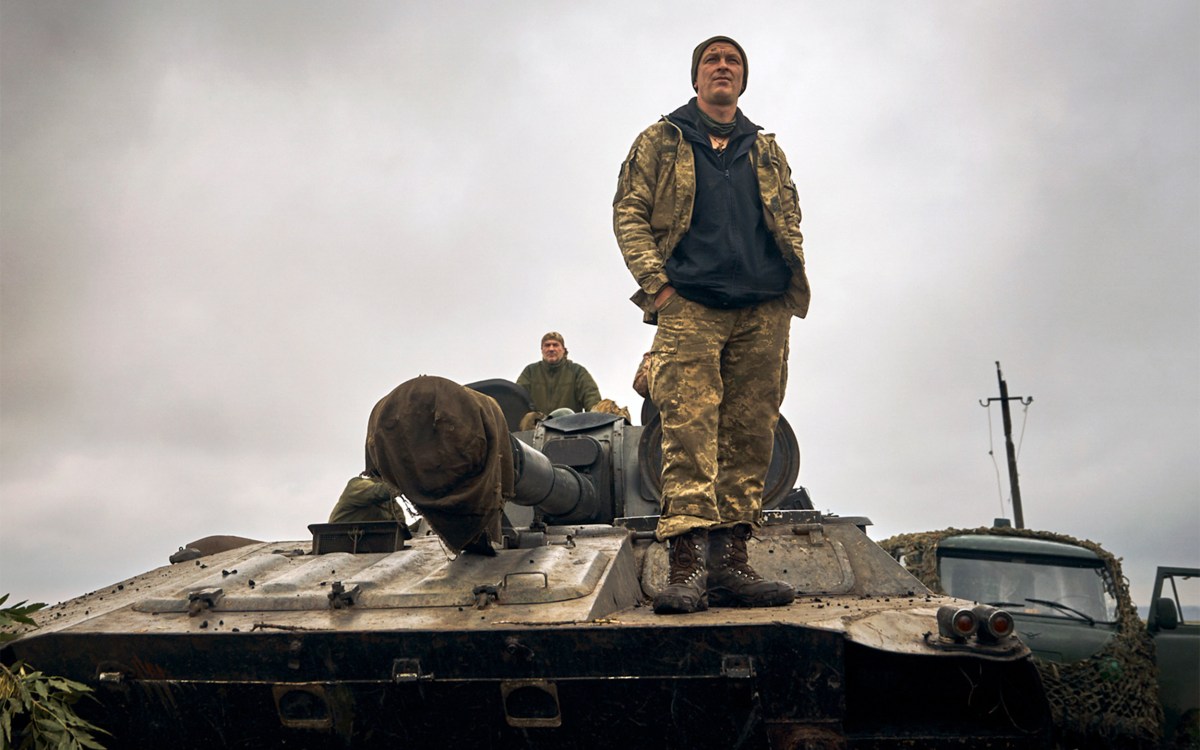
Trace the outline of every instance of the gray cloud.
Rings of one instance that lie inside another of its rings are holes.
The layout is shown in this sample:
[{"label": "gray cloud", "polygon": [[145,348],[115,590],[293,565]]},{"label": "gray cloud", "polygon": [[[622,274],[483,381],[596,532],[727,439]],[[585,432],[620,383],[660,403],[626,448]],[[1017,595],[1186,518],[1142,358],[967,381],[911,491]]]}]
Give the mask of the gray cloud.
[{"label": "gray cloud", "polygon": [[536,356],[539,334],[554,328],[615,400],[633,405],[632,371],[653,333],[626,299],[633,289],[611,237],[610,203],[618,166],[637,131],[685,100],[690,47],[715,32],[732,33],[748,50],[753,73],[742,108],[781,139],[797,175],[815,300],[810,318],[794,324],[787,415],[803,446],[802,480],[823,508],[874,519],[873,534],[986,524],[1003,510],[988,445],[1001,439],[977,400],[997,395],[993,362],[1000,359],[1014,394],[1032,395],[1019,461],[1028,523],[1099,541],[1121,557],[1142,601],[1155,564],[1200,564],[1200,448],[1200,13],[1194,3],[766,4],[758,16],[713,29],[709,6],[533,3],[452,13],[433,3],[2,2],[0,30],[0,586],[18,599],[64,599],[163,563],[176,546],[210,532],[293,540],[324,519],[346,478],[360,467],[366,413],[395,383],[424,372],[466,381],[515,374]]}]

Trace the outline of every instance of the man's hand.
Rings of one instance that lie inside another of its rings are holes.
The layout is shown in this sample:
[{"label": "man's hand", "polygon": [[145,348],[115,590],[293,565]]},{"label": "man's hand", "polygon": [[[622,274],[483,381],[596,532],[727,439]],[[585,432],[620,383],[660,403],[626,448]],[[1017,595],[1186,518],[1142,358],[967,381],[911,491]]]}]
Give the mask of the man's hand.
[{"label": "man's hand", "polygon": [[676,292],[672,286],[668,284],[661,288],[657,293],[654,300],[654,306],[656,311],[662,309],[669,300]]}]

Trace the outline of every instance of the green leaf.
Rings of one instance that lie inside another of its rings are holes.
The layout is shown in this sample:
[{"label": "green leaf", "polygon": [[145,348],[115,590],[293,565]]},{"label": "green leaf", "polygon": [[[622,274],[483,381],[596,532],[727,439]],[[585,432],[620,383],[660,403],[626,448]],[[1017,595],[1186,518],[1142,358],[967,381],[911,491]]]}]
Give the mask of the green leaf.
[{"label": "green leaf", "polygon": [[[38,627],[36,623],[30,616],[47,605],[43,603],[28,604],[25,600],[11,606],[0,606],[0,643],[6,643],[20,637],[25,630]],[[3,605],[8,600],[9,594],[5,594],[0,597],[0,605]]]},{"label": "green leaf", "polygon": [[18,732],[19,750],[48,750],[59,747],[74,750],[103,750],[103,746],[97,742],[94,735],[111,735],[108,731],[94,725],[78,716],[72,707],[82,696],[99,702],[87,685],[63,677],[49,676],[18,660],[10,667],[0,664],[0,748],[11,748],[13,744],[13,722],[17,717],[28,716],[22,724],[27,729]]},{"label": "green leaf", "polygon": [[[26,601],[22,601],[17,604],[10,607],[0,608],[0,623],[4,623],[6,619],[13,619],[31,624],[28,616],[48,606],[44,603],[36,603],[30,604]],[[7,594],[3,596],[6,601],[8,595]]]},{"label": "green leaf", "polygon": [[[49,750],[54,747],[69,750],[105,750],[93,735],[112,735],[108,731],[80,718],[72,707],[82,696],[97,700],[93,690],[85,684],[62,677],[47,675],[22,661],[18,661],[10,666],[0,664],[0,748],[12,748],[14,743],[13,722],[19,717],[27,717],[18,726],[26,727],[17,734],[18,750]],[[47,605],[39,603],[31,604],[23,601],[15,605],[0,607],[0,628],[20,628],[37,627],[30,615]],[[0,644],[16,638],[18,634],[0,632]],[[9,601],[9,594],[0,596],[0,606]]]},{"label": "green leaf", "polygon": [[65,727],[55,718],[51,716],[41,716],[36,719],[37,726],[47,733],[65,732]]}]

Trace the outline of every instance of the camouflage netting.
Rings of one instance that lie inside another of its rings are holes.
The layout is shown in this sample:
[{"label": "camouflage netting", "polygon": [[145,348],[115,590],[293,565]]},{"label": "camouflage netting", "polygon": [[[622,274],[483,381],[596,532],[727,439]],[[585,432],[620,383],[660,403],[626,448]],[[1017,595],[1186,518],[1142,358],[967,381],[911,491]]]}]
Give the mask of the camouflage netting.
[{"label": "camouflage netting", "polygon": [[1120,560],[1095,543],[1061,534],[1025,529],[984,527],[977,529],[953,529],[897,535],[879,542],[880,546],[902,561],[909,572],[935,591],[942,592],[937,569],[937,547],[943,538],[965,534],[1021,536],[1075,545],[1094,551],[1106,565],[1117,599],[1117,635],[1103,649],[1091,657],[1072,664],[1059,664],[1033,657],[1045,686],[1061,747],[1154,748],[1160,742],[1163,717],[1157,682],[1153,642],[1131,599],[1128,583],[1121,570]]}]

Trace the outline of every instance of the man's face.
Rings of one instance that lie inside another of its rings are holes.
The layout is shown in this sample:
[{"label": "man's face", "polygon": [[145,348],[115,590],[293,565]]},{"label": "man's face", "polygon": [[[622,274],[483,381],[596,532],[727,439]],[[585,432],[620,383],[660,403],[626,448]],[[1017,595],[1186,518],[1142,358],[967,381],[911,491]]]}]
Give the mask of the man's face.
[{"label": "man's face", "polygon": [[541,348],[543,359],[549,364],[555,364],[562,360],[564,356],[564,348],[562,343],[554,339],[548,339],[541,344]]},{"label": "man's face", "polygon": [[720,41],[709,45],[701,55],[695,83],[698,97],[706,103],[723,106],[736,104],[741,90],[744,77],[743,61],[735,46]]}]

